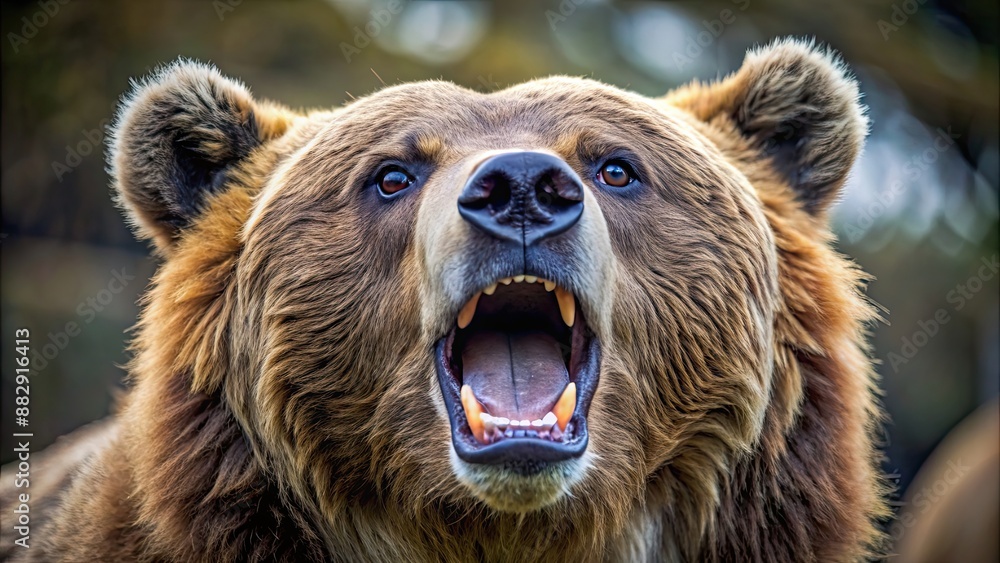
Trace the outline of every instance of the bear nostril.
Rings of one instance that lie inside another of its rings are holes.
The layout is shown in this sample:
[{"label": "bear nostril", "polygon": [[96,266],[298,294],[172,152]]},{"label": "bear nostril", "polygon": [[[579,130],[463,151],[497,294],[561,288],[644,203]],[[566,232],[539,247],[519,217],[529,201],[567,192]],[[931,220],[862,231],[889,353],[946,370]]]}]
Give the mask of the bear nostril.
[{"label": "bear nostril", "polygon": [[489,183],[489,195],[487,199],[487,203],[493,213],[502,211],[509,205],[511,198],[511,188],[510,183],[507,178],[499,174],[495,174],[484,179],[484,184]]},{"label": "bear nostril", "polygon": [[541,175],[535,186],[535,198],[541,208],[550,213],[557,213],[562,207],[583,201],[582,193],[578,185],[559,170],[553,170]]},{"label": "bear nostril", "polygon": [[555,183],[552,178],[551,174],[546,174],[539,182],[536,186],[536,199],[540,205],[540,206],[545,207],[551,206],[555,202],[558,195],[557,189]]},{"label": "bear nostril", "polygon": [[500,173],[493,173],[480,178],[466,189],[459,201],[460,208],[475,210],[487,209],[493,213],[502,212],[510,203],[512,195],[511,184],[507,177]]}]

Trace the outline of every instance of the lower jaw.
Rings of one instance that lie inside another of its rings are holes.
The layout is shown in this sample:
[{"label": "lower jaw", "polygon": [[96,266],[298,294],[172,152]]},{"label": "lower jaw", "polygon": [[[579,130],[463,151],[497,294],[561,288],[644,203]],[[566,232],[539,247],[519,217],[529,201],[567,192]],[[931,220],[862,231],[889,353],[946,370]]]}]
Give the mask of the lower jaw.
[{"label": "lower jaw", "polygon": [[451,461],[453,469],[460,482],[476,497],[494,510],[511,513],[526,513],[542,509],[558,502],[568,494],[571,487],[582,478],[589,464],[589,455],[563,461],[546,463],[543,469],[526,476],[501,465],[486,465],[467,462],[460,458],[452,447]]}]

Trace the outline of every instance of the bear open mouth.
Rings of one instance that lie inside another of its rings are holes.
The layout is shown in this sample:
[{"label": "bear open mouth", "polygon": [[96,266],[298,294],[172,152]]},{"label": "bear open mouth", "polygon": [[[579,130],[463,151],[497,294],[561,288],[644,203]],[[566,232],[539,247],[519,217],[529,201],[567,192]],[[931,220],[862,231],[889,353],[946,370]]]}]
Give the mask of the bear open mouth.
[{"label": "bear open mouth", "polygon": [[491,285],[475,295],[459,312],[455,328],[438,343],[436,354],[439,379],[451,419],[455,449],[460,458],[472,463],[541,462],[559,461],[582,455],[587,446],[586,415],[598,380],[599,346],[573,294],[552,282],[532,276],[515,276]]}]

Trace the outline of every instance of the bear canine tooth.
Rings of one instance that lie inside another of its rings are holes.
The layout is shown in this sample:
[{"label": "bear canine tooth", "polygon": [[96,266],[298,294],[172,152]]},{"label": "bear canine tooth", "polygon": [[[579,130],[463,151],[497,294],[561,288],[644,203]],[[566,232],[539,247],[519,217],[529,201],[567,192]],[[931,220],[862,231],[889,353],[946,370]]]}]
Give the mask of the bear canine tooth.
[{"label": "bear canine tooth", "polygon": [[481,443],[485,443],[485,430],[480,414],[482,414],[482,408],[469,385],[463,385],[461,389],[461,400],[466,416],[469,427],[477,441]]},{"label": "bear canine tooth", "polygon": [[550,427],[557,422],[557,418],[555,414],[550,411],[541,419],[544,426]]},{"label": "bear canine tooth", "polygon": [[516,283],[520,283],[526,280],[524,275],[518,275],[513,278]]},{"label": "bear canine tooth", "polygon": [[562,319],[567,326],[572,327],[575,320],[575,298],[571,293],[561,287],[556,287],[555,292]]},{"label": "bear canine tooth", "polygon": [[483,289],[482,293],[486,294],[487,295],[492,295],[495,291],[497,287],[498,283],[494,283],[489,286],[484,289]]},{"label": "bear canine tooth", "polygon": [[549,292],[553,291],[553,290],[556,286],[555,282],[554,282],[547,280],[542,280],[546,291]]},{"label": "bear canine tooth", "polygon": [[536,283],[538,279],[536,276],[529,275],[525,275],[524,277],[524,281],[528,283]]},{"label": "bear canine tooth", "polygon": [[576,405],[576,386],[574,382],[570,382],[564,390],[552,411],[556,415],[558,426],[560,430],[565,431]]},{"label": "bear canine tooth", "polygon": [[477,303],[482,293],[476,293],[461,310],[458,316],[457,323],[459,328],[462,329],[466,328],[471,322],[475,314]]}]

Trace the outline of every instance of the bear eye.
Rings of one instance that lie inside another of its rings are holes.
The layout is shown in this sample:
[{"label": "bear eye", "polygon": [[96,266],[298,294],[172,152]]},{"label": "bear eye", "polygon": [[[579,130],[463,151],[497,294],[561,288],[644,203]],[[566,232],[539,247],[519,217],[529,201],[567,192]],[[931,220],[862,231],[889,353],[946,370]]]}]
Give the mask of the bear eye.
[{"label": "bear eye", "polygon": [[394,167],[388,167],[379,172],[376,180],[376,184],[383,195],[390,196],[402,191],[414,183],[414,178],[401,168],[393,166]]},{"label": "bear eye", "polygon": [[604,164],[598,173],[597,178],[600,183],[614,187],[625,187],[634,181],[635,175],[630,165],[623,161],[619,160],[612,160]]}]

